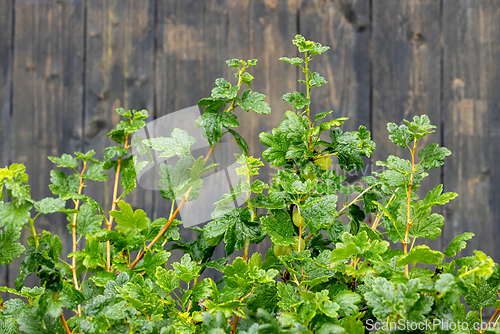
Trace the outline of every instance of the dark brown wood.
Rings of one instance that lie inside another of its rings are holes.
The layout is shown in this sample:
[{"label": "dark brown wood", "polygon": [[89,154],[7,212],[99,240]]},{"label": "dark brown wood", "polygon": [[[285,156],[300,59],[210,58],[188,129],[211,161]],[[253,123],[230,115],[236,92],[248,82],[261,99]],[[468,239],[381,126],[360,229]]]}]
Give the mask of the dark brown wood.
[{"label": "dark brown wood", "polygon": [[[226,73],[227,38],[228,20],[226,0],[197,1],[193,0],[159,0],[158,3],[157,20],[156,101],[156,112],[157,124],[156,131],[152,131],[155,136],[169,136],[174,127],[185,130],[191,135],[197,131],[193,124],[200,113],[195,108],[193,113],[185,113],[185,117],[174,116],[174,112],[197,105],[198,101],[202,98],[210,96],[216,78],[224,77]],[[199,217],[210,217],[210,213],[214,208],[213,201],[209,205],[201,198],[193,202],[187,202],[184,207],[196,212]],[[164,217],[169,218],[171,202],[164,199],[158,194],[156,198],[155,218]],[[196,156],[202,155],[206,156],[210,148],[207,142],[198,136],[198,141],[193,148],[198,147],[192,152]],[[180,233],[184,243],[193,240],[199,234],[180,225]],[[223,166],[221,159],[221,150],[216,148],[209,162],[214,163],[212,157]],[[191,225],[200,225],[206,220],[187,221],[181,210],[180,219]],[[174,251],[170,261],[178,260],[183,255],[178,251]],[[210,185],[205,178],[205,185],[202,192],[210,191]],[[224,256],[218,251],[217,257]],[[221,167],[217,172],[224,173]],[[169,160],[168,164],[176,161]]]},{"label": "dark brown wood", "polygon": [[[1,17],[0,24],[0,168],[3,168],[9,164],[10,139],[9,135],[10,131],[11,91],[11,78],[12,60],[11,56],[12,52],[13,14],[13,0],[0,2],[0,13]],[[0,266],[0,285],[7,286],[7,266]]]},{"label": "dark brown wood", "polygon": [[[13,111],[11,129],[15,129],[11,134],[11,161],[25,164],[30,177],[31,193],[33,199],[37,200],[52,195],[48,187],[50,178],[49,173],[55,167],[46,156],[58,156],[64,153],[71,153],[81,148],[82,103],[83,85],[83,68],[84,0],[65,1],[47,0],[45,1],[15,1],[15,44],[13,83]],[[67,222],[63,213],[46,216],[42,215],[35,222],[36,231],[47,230],[59,235],[63,244],[63,256],[69,252],[71,247],[71,239],[66,227]],[[9,266],[9,280],[11,287],[19,269],[19,260]]]},{"label": "dark brown wood", "polygon": [[[425,137],[418,143],[421,149],[428,143],[441,141],[441,133],[440,124],[441,118],[440,67],[440,2],[431,0],[411,0],[407,1],[383,0],[372,2],[373,34],[373,54],[372,58],[373,66],[372,89],[372,118],[373,138],[377,145],[372,161],[386,160],[389,155],[400,155],[404,153],[405,158],[410,158],[409,151],[392,144],[388,138],[387,123],[392,122],[401,124],[403,119],[412,120],[415,115],[427,114],[433,123],[438,126],[435,133]],[[431,171],[429,177],[424,180],[418,194],[422,197],[431,189],[441,182],[441,173],[439,169]],[[435,248],[441,248],[441,237],[434,241],[425,242]],[[380,167],[373,165],[373,170],[377,171]]]},{"label": "dark brown wood", "polygon": [[325,77],[328,83],[319,88],[313,88],[311,92],[311,108],[313,115],[324,111],[333,110],[326,120],[347,116],[351,119],[342,127],[346,130],[357,130],[360,125],[370,126],[370,6],[369,0],[348,1],[342,0],[332,1],[310,0],[303,0],[299,9],[300,25],[300,34],[307,39],[313,40],[330,47],[328,51],[319,56],[315,56],[311,64],[311,70],[316,71]]},{"label": "dark brown wood", "polygon": [[[297,51],[295,46],[291,43],[298,31],[297,20],[297,1],[244,1],[230,0],[228,3],[229,14],[228,59],[236,58],[244,60],[253,59],[258,59],[257,65],[249,70],[255,78],[250,88],[266,95],[266,101],[271,105],[272,111],[270,115],[259,115],[252,112],[246,113],[240,109],[237,112],[241,126],[238,130],[248,143],[250,148],[249,154],[259,158],[265,148],[259,141],[258,134],[263,131],[268,131],[277,126],[284,118],[284,113],[290,107],[282,101],[282,97],[285,93],[297,91],[297,70],[292,65],[279,61],[279,57],[295,55]],[[258,252],[265,254],[271,244],[267,237],[260,245],[252,245],[251,252]],[[266,166],[261,168],[259,179],[269,183],[272,171],[268,164],[264,161]],[[228,70],[228,76],[232,74],[233,70]],[[237,252],[240,257],[242,252]]]},{"label": "dark brown wood", "polygon": [[[117,108],[142,110],[147,109],[151,115],[146,122],[153,120],[154,106],[154,71],[155,23],[154,14],[156,9],[154,0],[143,1],[135,0],[120,1],[116,0],[89,0],[87,6],[85,112],[85,150],[95,149],[98,157],[102,159],[104,147],[117,144],[106,137],[107,133],[117,125],[122,118],[116,112]],[[114,183],[114,173],[110,173],[108,182],[93,183],[85,193],[95,198],[107,212],[112,207],[112,194]],[[142,207],[150,217],[153,212],[153,193],[138,187],[125,199],[135,208]]]},{"label": "dark brown wood", "polygon": [[468,246],[461,255],[472,254],[474,249],[482,250],[496,261],[500,259],[498,240],[500,212],[500,193],[497,186],[500,181],[500,150],[497,143],[500,135],[499,89],[500,85],[499,61],[500,57],[500,9],[496,1],[445,1],[443,11],[443,85],[444,143],[452,152],[445,165],[444,172],[445,190],[459,193],[459,197],[449,204],[446,211],[445,232],[445,247],[457,235],[467,231],[473,232],[476,236],[468,242]]}]

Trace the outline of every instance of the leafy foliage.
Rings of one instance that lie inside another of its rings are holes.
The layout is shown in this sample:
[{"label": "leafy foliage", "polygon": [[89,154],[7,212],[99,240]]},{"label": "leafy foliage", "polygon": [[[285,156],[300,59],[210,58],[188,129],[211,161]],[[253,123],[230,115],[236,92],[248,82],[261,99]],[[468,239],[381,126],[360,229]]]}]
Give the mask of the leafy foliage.
[{"label": "leafy foliage", "polygon": [[[182,129],[174,129],[168,137],[144,139],[132,135],[145,126],[146,111],[117,109],[123,119],[108,135],[115,144],[104,150],[101,162],[92,151],[49,158],[58,169],[50,172],[52,197],[36,200],[31,198],[25,166],[13,164],[0,170],[0,265],[12,263],[24,253],[14,287],[0,287],[0,292],[10,293],[13,298],[0,302],[0,333],[149,333],[153,334],[280,333],[366,333],[370,323],[459,321],[473,328],[482,318],[484,308],[499,307],[500,266],[482,252],[474,250],[474,256],[457,257],[473,234],[468,232],[455,237],[444,253],[418,243],[423,239],[437,239],[445,220],[433,207],[447,204],[457,196],[437,185],[421,199],[415,194],[431,168],[441,167],[450,151],[432,142],[419,150],[419,140],[433,132],[434,127],[426,115],[417,116],[401,125],[388,123],[389,138],[396,145],[411,152],[409,160],[394,155],[376,163],[385,170],[362,178],[365,185],[346,186],[344,171],[361,170],[375,148],[369,131],[362,125],[355,131],[342,131],[346,117],[332,118],[332,111],[315,112],[310,90],[328,83],[319,73],[311,70],[312,57],[327,51],[327,47],[297,35],[293,41],[301,57],[279,59],[302,70],[302,90],[285,94],[282,99],[291,106],[280,126],[258,136],[266,148],[262,157],[276,169],[270,183],[255,178],[264,164],[260,159],[248,155],[248,145],[235,129],[239,126],[237,110],[267,115],[271,110],[263,94],[242,87],[251,85],[253,78],[249,71],[258,61],[230,59],[226,64],[236,71],[236,85],[223,78],[217,79],[209,97],[198,102],[205,112],[197,121],[211,147],[206,155],[195,157],[190,151],[195,139]],[[184,202],[196,200],[203,185],[203,175],[214,167],[206,162],[225,133],[233,135],[243,154],[236,154],[238,182],[215,205],[211,220],[203,227],[192,227],[198,236],[195,240],[182,241],[177,214]],[[146,212],[127,203],[126,198],[135,188],[137,176],[145,165],[154,161],[150,147],[162,157],[175,157],[175,166],[163,163],[159,166],[158,186],[163,199],[170,201],[170,215],[152,220]],[[73,243],[69,264],[61,257],[62,243],[59,237],[35,227],[38,216],[65,213]],[[109,169],[114,170],[112,208],[104,208],[84,192],[94,182],[107,182]],[[249,254],[250,244],[258,244],[267,237],[274,245],[265,253]],[[217,282],[202,276],[205,270],[218,270],[223,278]],[[228,257],[213,258],[215,249],[223,243]],[[24,285],[29,275],[39,278],[40,285],[32,288]],[[132,144],[147,158],[142,161],[128,152]],[[474,333],[478,331],[438,329],[437,333]],[[23,228],[30,232],[26,242],[19,242]],[[180,262],[172,261],[174,252],[183,252]]]}]

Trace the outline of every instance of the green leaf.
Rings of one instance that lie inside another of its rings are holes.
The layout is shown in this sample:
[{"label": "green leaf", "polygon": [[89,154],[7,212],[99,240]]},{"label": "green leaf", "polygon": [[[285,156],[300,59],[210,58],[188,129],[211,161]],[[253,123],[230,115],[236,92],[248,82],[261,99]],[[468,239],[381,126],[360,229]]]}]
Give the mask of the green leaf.
[{"label": "green leaf", "polygon": [[302,64],[303,60],[303,59],[296,57],[292,58],[284,57],[280,57],[279,60],[280,60],[293,65],[297,65],[298,66]]},{"label": "green leaf", "polygon": [[347,316],[354,315],[358,312],[358,308],[357,304],[361,303],[362,298],[359,294],[352,292],[348,291],[344,291],[333,297],[332,301],[336,303],[340,306],[339,310],[339,314],[343,316]]},{"label": "green leaf", "polygon": [[443,185],[439,183],[439,185],[429,192],[425,198],[419,202],[418,211],[422,211],[427,209],[435,205],[442,205],[446,204],[453,199],[459,195],[453,192],[442,193],[443,189]]},{"label": "green leaf", "polygon": [[55,157],[49,156],[48,159],[54,163],[57,164],[57,167],[69,168],[74,169],[78,166],[78,162],[75,158],[70,155],[66,154],[64,154],[59,158],[60,157]]},{"label": "green leaf", "polygon": [[466,232],[462,234],[455,237],[449,245],[446,250],[444,254],[448,257],[452,257],[456,256],[456,253],[466,248],[466,240],[470,240],[474,235],[475,234],[468,232]]},{"label": "green leaf", "polygon": [[247,300],[247,306],[250,310],[255,311],[260,308],[267,310],[269,312],[273,312],[277,305],[278,299],[276,285],[275,283],[268,283],[266,284],[257,285],[257,286],[253,293],[252,297]]},{"label": "green leaf", "polygon": [[25,247],[18,243],[17,242],[21,235],[18,231],[10,230],[0,231],[0,264],[5,265],[11,263],[13,259],[17,258],[25,251]]},{"label": "green leaf", "polygon": [[410,228],[410,237],[420,237],[430,239],[435,239],[441,235],[441,228],[444,224],[444,216],[437,214],[432,214],[429,216],[424,217],[416,220],[413,222],[417,225],[412,225]]},{"label": "green leaf", "polygon": [[342,321],[342,325],[345,330],[345,333],[354,334],[364,334],[365,332],[365,328],[362,321],[361,320],[357,320],[357,316],[353,315],[345,318]]},{"label": "green leaf", "polygon": [[430,124],[430,120],[427,115],[423,115],[421,116],[414,116],[413,118],[413,122],[410,122],[406,120],[404,120],[407,125],[412,132],[416,132],[415,137],[417,140],[430,133],[434,132],[434,130],[431,130],[436,128],[436,126]]},{"label": "green leaf", "polygon": [[33,206],[29,203],[25,203],[18,206],[11,202],[4,203],[0,202],[0,227],[6,226],[6,229],[12,229],[16,231],[20,231],[28,222],[28,218],[30,217],[30,211]]},{"label": "green leaf", "polygon": [[247,111],[252,110],[259,114],[270,114],[271,110],[268,103],[264,102],[265,96],[266,95],[254,92],[250,89],[248,89],[243,92],[241,99],[237,97],[238,104],[243,110]]},{"label": "green leaf", "polygon": [[118,206],[121,211],[111,211],[110,215],[114,217],[118,225],[124,227],[129,228],[142,229],[146,228],[148,223],[146,218],[147,216],[143,210],[139,209],[134,212],[131,206],[127,203],[123,201],[119,201]]},{"label": "green leaf", "polygon": [[48,197],[39,201],[34,204],[36,211],[40,213],[47,214],[57,212],[65,208],[66,201],[60,198],[54,198]]},{"label": "green leaf", "polygon": [[178,288],[179,286],[180,280],[175,271],[171,270],[167,270],[160,266],[156,268],[156,270],[157,284],[163,289],[168,292],[170,292]]},{"label": "green leaf", "polygon": [[443,260],[444,254],[438,251],[432,250],[426,245],[419,245],[414,247],[411,251],[404,255],[400,257],[396,264],[399,266],[404,266],[411,263],[436,264],[440,263]]},{"label": "green leaf", "polygon": [[272,242],[279,245],[287,246],[296,242],[293,238],[294,230],[292,221],[289,214],[284,210],[272,210],[271,212],[274,216],[267,216],[261,217],[261,222],[263,230],[269,235]]},{"label": "green leaf", "polygon": [[439,147],[438,143],[432,143],[428,145],[423,149],[418,152],[418,157],[422,159],[419,164],[425,169],[428,170],[433,168],[437,168],[443,165],[445,157],[451,155],[451,152],[447,149],[443,147]]},{"label": "green leaf", "polygon": [[106,181],[108,180],[108,176],[104,171],[103,165],[100,163],[96,163],[98,164],[93,164],[89,167],[87,171],[83,176],[91,180],[98,181]]},{"label": "green leaf", "polygon": [[328,50],[329,48],[330,47],[323,46],[319,43],[318,43],[311,41],[307,41],[304,37],[300,35],[296,35],[293,41],[293,44],[297,46],[300,53],[301,52],[309,52],[310,55],[320,54]]},{"label": "green leaf", "polygon": [[315,72],[314,72],[310,74],[309,81],[309,85],[312,87],[319,87],[323,84],[328,83],[319,73]]},{"label": "green leaf", "polygon": [[319,113],[315,116],[314,122],[312,123],[316,123],[319,120],[324,118],[333,112],[334,111],[327,111]]},{"label": "green leaf", "polygon": [[189,254],[185,254],[181,259],[181,261],[172,264],[178,277],[185,282],[188,283],[195,278],[198,277],[199,268],[195,262],[193,262]]},{"label": "green leaf", "polygon": [[78,190],[80,182],[78,174],[72,174],[67,177],[63,172],[53,170],[50,172],[51,180],[52,184],[48,186],[53,193],[53,194],[59,196],[63,196],[69,193],[76,193]]},{"label": "green leaf", "polygon": [[263,154],[264,159],[269,162],[276,167],[280,167],[286,163],[286,154],[290,146],[290,142],[288,138],[288,132],[286,132],[281,129],[273,129],[271,134],[269,133],[263,132],[259,134],[259,138],[261,143],[269,148],[264,151]]},{"label": "green leaf", "polygon": [[409,144],[415,139],[415,135],[406,125],[402,125],[398,127],[395,123],[388,123],[387,127],[390,134],[389,139],[395,144],[403,148],[404,148]]},{"label": "green leaf", "polygon": [[269,185],[268,184],[263,182],[260,180],[255,180],[251,185],[251,190],[253,193],[260,194],[265,189],[269,189]]},{"label": "green leaf", "polygon": [[161,137],[148,139],[143,142],[150,147],[155,151],[162,152],[159,157],[170,157],[176,155],[180,157],[183,157],[190,154],[190,147],[195,143],[195,139],[193,137],[189,136],[187,132],[181,129],[175,128],[172,132],[170,137]]},{"label": "green leaf", "polygon": [[236,86],[232,87],[231,85],[226,79],[222,78],[215,79],[216,87],[212,89],[211,97],[214,99],[230,99],[228,100],[234,99],[237,95],[239,88],[240,87]]},{"label": "green leaf", "polygon": [[63,290],[58,294],[58,298],[61,302],[61,306],[67,309],[72,309],[83,302],[84,301],[84,297],[83,293],[75,289],[75,287],[70,283],[67,282],[63,284]]},{"label": "green leaf", "polygon": [[230,60],[226,60],[226,64],[230,67],[234,67],[238,68],[240,63],[241,62],[237,59],[232,59]]},{"label": "green leaf", "polygon": [[133,139],[132,141],[132,145],[136,148],[138,154],[142,156],[142,155],[146,155],[149,161],[153,163],[154,161],[153,156],[151,150],[144,142],[145,139],[136,134]]},{"label": "green leaf", "polygon": [[163,250],[159,252],[153,256],[152,252],[148,249],[144,257],[144,267],[146,271],[146,274],[151,278],[155,277],[155,272],[156,274],[157,267],[164,265],[168,260],[171,254],[170,253]]},{"label": "green leaf", "polygon": [[294,305],[298,305],[303,300],[300,296],[296,291],[293,285],[289,284],[286,284],[282,282],[277,282],[277,293],[279,301],[278,304],[283,311],[287,311],[291,310]]},{"label": "green leaf", "polygon": [[[313,227],[317,230],[321,228],[325,225],[331,222],[335,219],[337,213],[336,210],[336,206],[338,197],[335,195],[329,195],[322,197],[317,201],[312,197],[306,200],[304,204],[309,206],[301,210],[301,215],[307,220],[311,220]],[[313,203],[310,205],[308,204]]]},{"label": "green leaf", "polygon": [[76,226],[76,234],[86,235],[87,234],[91,234],[99,230],[102,222],[102,215],[95,215],[96,209],[94,206],[87,203],[85,203],[81,206],[77,215]]},{"label": "green leaf", "polygon": [[478,310],[484,307],[492,307],[497,299],[496,295],[498,291],[498,287],[494,286],[490,286],[483,278],[480,284],[475,285],[471,290],[470,288],[468,293],[465,297],[465,302],[470,306],[472,310]]},{"label": "green leaf", "polygon": [[231,129],[228,129],[228,133],[229,131],[233,136],[235,140],[241,151],[241,153],[245,155],[245,156],[249,156],[248,155],[249,148],[247,143],[243,137],[238,133],[235,131]]},{"label": "green leaf", "polygon": [[295,110],[299,110],[310,104],[310,100],[305,97],[304,93],[298,92],[294,92],[292,93],[288,93],[284,95],[283,96],[283,101],[288,104],[293,105]]},{"label": "green leaf", "polygon": [[107,161],[111,160],[112,159],[116,156],[119,158],[124,156],[128,154],[128,150],[123,147],[119,146],[108,146],[110,147],[106,147],[104,151],[104,160]]}]

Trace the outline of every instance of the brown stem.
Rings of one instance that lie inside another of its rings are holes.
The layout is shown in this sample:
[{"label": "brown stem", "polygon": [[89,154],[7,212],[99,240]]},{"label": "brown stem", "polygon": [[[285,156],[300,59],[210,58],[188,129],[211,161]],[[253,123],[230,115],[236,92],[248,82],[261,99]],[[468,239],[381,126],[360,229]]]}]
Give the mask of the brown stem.
[{"label": "brown stem", "polygon": [[493,315],[488,322],[488,327],[490,323],[494,322],[496,317],[500,314],[500,305],[495,311]]},{"label": "brown stem", "polygon": [[[65,331],[67,334],[71,334],[71,332],[68,326],[64,316],[63,312],[61,312],[60,317],[61,320],[65,329]],[[54,291],[54,299],[57,300],[57,295]]]},{"label": "brown stem", "polygon": [[3,301],[0,301],[0,309],[5,310],[4,303],[3,305]]},{"label": "brown stem", "polygon": [[61,312],[60,317],[63,324],[65,330],[67,334],[71,334],[71,332],[69,328],[67,323],[63,314],[63,312]]},{"label": "brown stem", "polygon": [[[117,193],[119,181],[121,164],[122,160],[123,157],[120,157],[117,162],[117,166],[115,176],[115,180],[113,192],[113,198],[111,211],[114,211],[116,207],[118,201],[117,200]],[[111,268],[110,247],[110,242],[108,239],[107,244],[107,264],[106,264],[108,273],[109,272],[111,272]],[[110,215],[110,217],[107,223],[107,227],[108,231],[111,231],[114,217]],[[127,149],[129,148],[128,143],[129,136],[127,133],[125,140],[124,148]]]},{"label": "brown stem", "polygon": [[[139,253],[135,260],[129,265],[128,269],[133,269],[137,264],[141,260],[145,254],[147,249],[151,249],[154,245],[163,235],[169,227],[186,201],[192,188],[191,186],[186,192],[184,196],[176,209],[170,218],[157,235],[145,249]],[[214,147],[211,147],[206,157],[204,159],[206,163],[213,151]]]},{"label": "brown stem", "polygon": [[[403,245],[404,245],[404,254],[408,254],[408,241],[410,228],[412,224],[411,221],[411,200],[412,188],[413,178],[415,170],[415,165],[414,161],[416,146],[416,139],[414,142],[413,148],[411,152],[411,164],[412,170],[410,178],[407,199],[407,222],[405,238]],[[409,264],[405,264],[405,275],[408,280],[409,277]]]},{"label": "brown stem", "polygon": [[311,233],[303,240],[306,242],[314,236],[315,235]]},{"label": "brown stem", "polygon": [[[72,237],[73,247],[71,251],[76,252],[77,249],[76,230],[77,213],[74,213],[72,224]],[[71,270],[73,275],[74,285],[76,290],[79,290],[78,279],[76,271],[76,258],[73,256]],[[82,192],[84,185],[83,175],[85,171],[88,163],[84,161],[82,170],[80,174],[79,182],[80,182],[78,193],[80,195]],[[80,202],[78,199],[75,204],[75,210],[78,210]],[[81,316],[81,305],[78,305],[78,316]]]}]

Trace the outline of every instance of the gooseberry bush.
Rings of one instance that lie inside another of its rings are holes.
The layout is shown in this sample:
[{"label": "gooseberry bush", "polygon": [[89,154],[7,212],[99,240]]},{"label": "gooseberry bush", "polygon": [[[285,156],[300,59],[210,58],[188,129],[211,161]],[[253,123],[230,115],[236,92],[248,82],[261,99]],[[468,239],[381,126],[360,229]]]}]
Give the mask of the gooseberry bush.
[{"label": "gooseberry bush", "polygon": [[[264,95],[247,88],[254,78],[248,71],[257,61],[230,60],[226,63],[236,71],[237,85],[218,78],[210,96],[198,102],[205,110],[197,122],[211,146],[205,156],[194,157],[189,149],[195,140],[182,130],[176,129],[167,137],[144,139],[133,135],[146,124],[147,111],[116,110],[124,119],[108,135],[115,144],[105,149],[102,160],[95,159],[95,151],[49,158],[57,168],[50,173],[50,189],[55,196],[38,200],[31,198],[28,177],[22,164],[13,164],[0,170],[0,187],[6,196],[0,204],[0,264],[5,265],[24,254],[14,287],[0,287],[13,298],[0,302],[0,333],[247,333],[342,333],[389,332],[394,324],[442,323],[441,327],[398,327],[398,333],[494,333],[496,329],[478,330],[476,324],[482,322],[497,323],[500,306],[498,295],[500,268],[490,257],[479,251],[468,257],[456,257],[473,233],[458,234],[444,252],[431,249],[420,241],[439,238],[445,217],[433,211],[458,196],[437,185],[422,198],[415,193],[431,169],[440,167],[452,152],[434,143],[423,146],[421,139],[435,131],[427,115],[417,116],[401,125],[388,123],[389,138],[396,145],[410,152],[410,161],[393,155],[378,163],[382,171],[362,178],[364,186],[347,185],[342,171],[360,171],[376,147],[365,125],[350,133],[342,130],[346,117],[331,119],[329,111],[312,113],[310,91],[328,83],[319,73],[311,71],[311,61],[329,48],[297,35],[293,41],[302,57],[279,59],[299,68],[304,91],[285,94],[282,99],[291,106],[280,125],[269,133],[260,133],[260,142],[267,147],[262,158],[276,169],[270,184],[255,178],[264,162],[248,155],[248,144],[235,130],[239,125],[236,112],[249,111],[264,115],[271,112]],[[215,204],[212,220],[203,227],[192,227],[199,237],[184,242],[179,235],[177,214],[186,201],[196,200],[203,185],[203,174],[216,166],[207,162],[223,135],[233,135],[242,152],[237,155],[239,182]],[[160,164],[159,185],[161,196],[172,203],[169,216],[151,220],[141,208],[133,208],[125,199],[135,188],[137,174],[150,162],[130,153],[133,145],[140,154],[151,157],[151,148],[163,157],[179,157],[175,166]],[[66,214],[73,247],[67,258],[63,258],[59,236],[37,229],[37,217],[57,212]],[[104,208],[83,191],[97,182],[108,182],[108,173],[113,185],[112,207]],[[249,253],[249,245],[261,243],[266,237],[274,244],[265,254]],[[208,268],[222,272],[224,278],[218,282],[200,275]],[[172,248],[184,252],[180,262],[168,263]],[[214,259],[215,248],[222,243],[228,257]],[[33,287],[24,286],[29,275],[37,275],[40,285]],[[482,314],[489,308],[498,308],[491,319],[485,319]],[[26,243],[19,242],[22,229],[30,231]],[[333,171],[332,158],[342,170]],[[241,199],[242,206],[234,206],[236,199]]]}]

